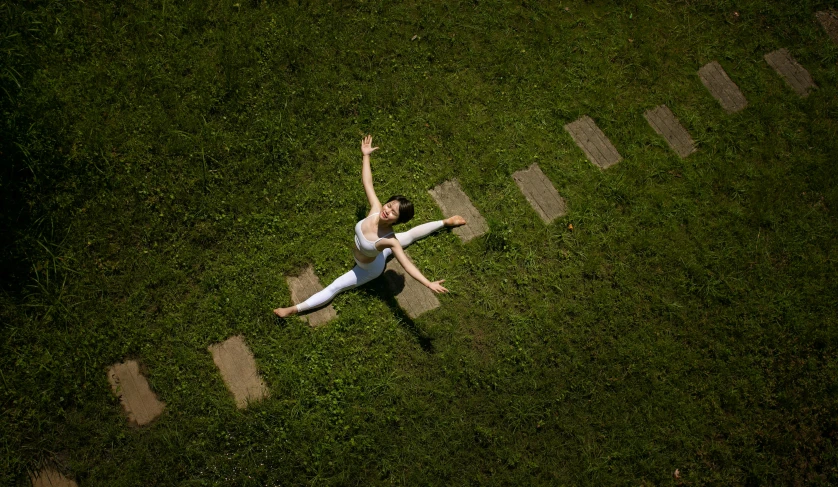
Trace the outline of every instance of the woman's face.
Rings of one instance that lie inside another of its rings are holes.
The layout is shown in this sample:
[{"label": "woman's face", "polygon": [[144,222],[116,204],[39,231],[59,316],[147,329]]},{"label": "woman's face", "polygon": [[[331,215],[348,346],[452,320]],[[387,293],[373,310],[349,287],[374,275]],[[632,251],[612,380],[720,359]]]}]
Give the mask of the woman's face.
[{"label": "woman's face", "polygon": [[388,223],[392,225],[396,223],[399,217],[399,209],[400,203],[394,200],[387,203],[383,206],[381,211],[379,215],[380,221]]}]

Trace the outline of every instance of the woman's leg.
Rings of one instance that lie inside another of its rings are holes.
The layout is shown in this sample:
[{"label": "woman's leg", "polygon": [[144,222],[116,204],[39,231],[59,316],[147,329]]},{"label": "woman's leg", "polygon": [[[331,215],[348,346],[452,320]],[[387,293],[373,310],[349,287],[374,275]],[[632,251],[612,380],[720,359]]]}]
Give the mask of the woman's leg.
[{"label": "woman's leg", "polygon": [[274,310],[274,313],[283,318],[298,313],[324,306],[340,293],[366,283],[377,277],[383,273],[385,262],[385,255],[379,254],[375,261],[363,268],[357,265],[353,269],[336,279],[325,288],[298,305],[285,308],[278,308]]},{"label": "woman's leg", "polygon": [[[365,269],[357,265],[350,271],[338,278],[323,290],[315,294],[302,303],[295,306],[274,309],[274,313],[283,318],[294,314],[325,305],[341,292],[365,284],[383,273],[386,259],[392,254],[392,250],[387,248]],[[405,232],[397,233],[395,236],[404,248],[418,240],[428,236],[444,227],[455,227],[467,223],[461,216],[454,216],[447,219],[425,223],[412,228]]]},{"label": "woman's leg", "polygon": [[323,306],[332,300],[339,293],[352,288],[357,287],[367,272],[356,265],[354,268],[336,279],[330,284],[322,290],[316,293],[303,302],[296,305],[298,312],[302,312]]},{"label": "woman's leg", "polygon": [[435,232],[441,229],[445,226],[443,220],[439,220],[422,224],[414,227],[407,231],[395,234],[395,236],[403,248],[422,238],[426,237]]},{"label": "woman's leg", "polygon": [[414,227],[405,232],[395,234],[395,236],[399,241],[402,247],[406,247],[414,242],[427,236],[445,227],[455,227],[460,226],[466,223],[462,216],[457,215],[447,219],[425,223]]}]

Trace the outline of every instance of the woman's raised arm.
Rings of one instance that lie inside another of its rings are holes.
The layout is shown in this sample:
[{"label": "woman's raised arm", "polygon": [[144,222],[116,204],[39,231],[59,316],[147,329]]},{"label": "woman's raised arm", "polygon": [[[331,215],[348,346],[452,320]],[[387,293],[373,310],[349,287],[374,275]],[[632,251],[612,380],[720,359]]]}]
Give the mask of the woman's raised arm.
[{"label": "woman's raised arm", "polygon": [[362,160],[362,179],[365,192],[371,207],[370,214],[380,211],[382,206],[374,190],[373,182],[370,163],[370,154],[379,148],[377,147],[372,147],[372,135],[368,135],[362,140],[361,149],[363,155]]}]

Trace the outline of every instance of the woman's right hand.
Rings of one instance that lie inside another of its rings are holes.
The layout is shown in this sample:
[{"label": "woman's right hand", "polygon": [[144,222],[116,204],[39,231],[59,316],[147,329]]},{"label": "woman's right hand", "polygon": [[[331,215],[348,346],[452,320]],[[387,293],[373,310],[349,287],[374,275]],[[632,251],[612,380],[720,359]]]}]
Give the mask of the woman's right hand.
[{"label": "woman's right hand", "polygon": [[365,157],[369,155],[374,151],[378,149],[378,147],[372,147],[372,135],[367,135],[362,141],[361,148],[362,153]]},{"label": "woman's right hand", "polygon": [[427,287],[437,294],[450,292],[445,288],[440,284],[445,281],[444,279],[440,280],[429,283]]}]

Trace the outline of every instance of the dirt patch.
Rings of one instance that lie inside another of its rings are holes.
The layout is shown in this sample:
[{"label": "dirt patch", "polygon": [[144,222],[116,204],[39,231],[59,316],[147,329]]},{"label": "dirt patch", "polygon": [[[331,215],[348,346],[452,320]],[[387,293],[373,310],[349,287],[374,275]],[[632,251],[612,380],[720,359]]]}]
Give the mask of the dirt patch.
[{"label": "dirt patch", "polygon": [[76,482],[66,477],[54,469],[49,468],[45,468],[38,473],[31,476],[32,487],[78,487]]},{"label": "dirt patch", "polygon": [[738,86],[732,81],[719,63],[714,61],[702,67],[698,72],[698,74],[702,82],[711,94],[722,106],[728,113],[733,113],[743,110],[747,105],[747,101]]},{"label": "dirt patch", "polygon": [[493,344],[485,329],[485,323],[477,323],[475,324],[468,324],[465,330],[470,336],[471,346],[479,360],[481,365],[489,365],[493,360],[493,356],[491,350],[491,345]]},{"label": "dirt patch", "polygon": [[463,191],[457,180],[451,180],[443,183],[430,190],[429,193],[440,208],[443,214],[447,218],[456,215],[464,217],[468,224],[453,229],[453,233],[458,236],[463,242],[467,242],[474,238],[484,234],[488,231],[488,227],[483,217],[473,205],[468,197]]},{"label": "dirt patch", "polygon": [[605,169],[623,160],[615,147],[589,116],[585,115],[579,119],[564,126],[564,128],[571,136],[577,145],[582,149],[589,161],[602,169]]},{"label": "dirt patch", "polygon": [[651,127],[666,140],[669,146],[682,158],[686,157],[696,151],[694,142],[690,135],[666,105],[661,105],[644,113],[644,116]]},{"label": "dirt patch", "polygon": [[816,13],[816,17],[832,40],[838,45],[838,11],[832,10],[828,11],[821,11]]},{"label": "dirt patch", "polygon": [[793,90],[803,97],[808,96],[810,90],[816,87],[814,82],[809,72],[794,59],[787,49],[783,48],[765,55],[764,58],[769,65],[780,75]]},{"label": "dirt patch", "polygon": [[165,406],[150,389],[147,379],[140,373],[139,364],[134,359],[113,365],[108,371],[108,378],[114,393],[119,397],[130,422],[140,426],[146,425],[158,417],[162,412]]},{"label": "dirt patch", "polygon": [[235,336],[221,343],[209,346],[208,348],[227,388],[233,395],[238,408],[245,408],[249,403],[259,401],[268,396],[269,392],[265,384],[259,376],[253,354],[244,341],[242,336]]},{"label": "dirt patch", "polygon": [[512,177],[527,200],[536,211],[545,223],[549,224],[558,217],[563,216],[567,213],[567,206],[564,199],[560,196],[551,182],[541,170],[537,164],[533,164],[529,168],[515,172]]}]

